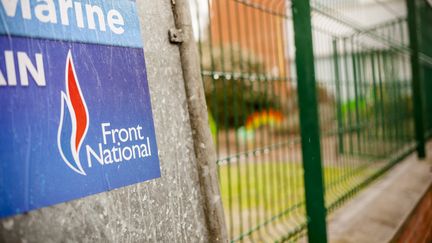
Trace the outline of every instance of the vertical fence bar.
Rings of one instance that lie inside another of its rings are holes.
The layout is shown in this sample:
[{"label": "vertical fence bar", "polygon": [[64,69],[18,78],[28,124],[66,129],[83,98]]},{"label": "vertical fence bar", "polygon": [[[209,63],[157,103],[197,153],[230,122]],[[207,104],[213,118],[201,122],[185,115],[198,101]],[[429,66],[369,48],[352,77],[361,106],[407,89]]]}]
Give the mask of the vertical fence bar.
[{"label": "vertical fence bar", "polygon": [[348,132],[349,138],[349,153],[352,155],[354,151],[353,139],[352,136],[353,126],[351,110],[350,104],[351,98],[350,83],[351,85],[351,78],[349,74],[350,73],[348,59],[353,57],[348,54],[348,50],[347,43],[348,39],[347,38],[343,38],[343,49],[344,57],[343,55],[345,74],[345,87],[346,97],[347,103],[345,113],[346,113],[348,125],[344,127],[346,127]]},{"label": "vertical fence bar", "polygon": [[379,137],[379,106],[378,95],[377,88],[378,90],[376,78],[375,53],[371,52],[370,55],[371,63],[372,81],[373,93],[374,121],[375,119],[374,128],[374,139],[378,139]]},{"label": "vertical fence bar", "polygon": [[342,105],[341,96],[341,90],[339,64],[338,44],[337,41],[338,41],[335,37],[333,40],[333,51],[334,65],[336,92],[337,115],[338,133],[337,131],[338,137],[338,149],[340,154],[344,154],[344,139],[343,141],[344,132],[342,110],[341,103]]},{"label": "vertical fence bar", "polygon": [[357,53],[359,48],[355,45],[355,37],[357,36],[352,36],[350,42],[351,40],[351,47],[352,63],[354,91],[355,111],[355,126],[357,146],[356,155],[361,154],[361,147],[360,126],[360,116],[359,105],[360,101],[359,94],[359,79],[358,75],[359,71],[358,62],[359,62],[358,57],[358,53]]},{"label": "vertical fence bar", "polygon": [[[431,131],[432,127],[432,95],[427,95],[432,88],[432,67],[430,62],[421,62],[420,66],[422,73],[423,85],[423,93],[425,100],[425,112],[424,110],[425,118],[425,127],[426,139],[430,139],[432,135]],[[432,38],[431,34],[432,32],[432,26],[430,25],[432,18],[432,11],[431,7],[427,6],[426,1],[423,6],[419,8],[418,17],[420,23],[418,24],[419,28],[419,34],[421,39],[419,48],[422,53],[426,54],[429,58],[432,57],[432,49],[430,45]]]},{"label": "vertical fence bar", "polygon": [[298,99],[300,111],[300,120],[301,140],[303,160],[306,207],[308,218],[308,238],[311,243],[317,242],[324,243],[327,241],[326,228],[323,182],[320,145],[319,125],[317,101],[316,87],[312,38],[310,5],[309,0],[292,0],[292,8],[294,28],[294,35],[296,51],[296,64],[298,83]]},{"label": "vertical fence bar", "polygon": [[408,13],[408,26],[409,38],[411,53],[412,84],[413,96],[413,104],[415,124],[415,134],[417,145],[417,153],[418,157],[422,159],[426,157],[425,144],[425,134],[424,127],[423,108],[422,97],[420,68],[419,55],[419,48],[417,28],[417,17],[416,0],[406,0],[407,7]]}]

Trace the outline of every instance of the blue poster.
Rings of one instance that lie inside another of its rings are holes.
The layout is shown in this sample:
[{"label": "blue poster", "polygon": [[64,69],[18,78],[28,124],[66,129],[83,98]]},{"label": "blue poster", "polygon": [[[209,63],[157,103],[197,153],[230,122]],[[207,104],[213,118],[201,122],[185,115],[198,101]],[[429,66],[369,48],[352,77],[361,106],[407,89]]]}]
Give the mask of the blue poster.
[{"label": "blue poster", "polygon": [[11,0],[0,2],[0,116],[0,218],[9,216],[160,177],[160,168],[143,50],[135,2],[130,0],[69,0],[55,1]]}]

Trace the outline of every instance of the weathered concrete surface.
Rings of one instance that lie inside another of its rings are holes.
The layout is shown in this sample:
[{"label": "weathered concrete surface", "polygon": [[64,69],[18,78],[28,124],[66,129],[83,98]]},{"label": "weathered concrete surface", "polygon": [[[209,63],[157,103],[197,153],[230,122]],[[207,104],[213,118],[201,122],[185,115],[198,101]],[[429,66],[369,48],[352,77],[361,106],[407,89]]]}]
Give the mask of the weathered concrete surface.
[{"label": "weathered concrete surface", "polygon": [[[360,242],[375,243],[390,242],[424,195],[432,184],[432,161],[431,157],[424,161],[418,161],[413,153],[404,161],[399,164],[385,175],[376,183],[372,185],[361,193],[352,201],[334,213],[329,220],[328,233],[330,242],[341,243]],[[428,143],[428,153],[432,152],[432,144]]]},{"label": "weathered concrete surface", "polygon": [[193,34],[190,12],[188,5],[188,0],[176,0],[174,3],[174,12],[176,28],[181,30],[183,34],[183,42],[179,44],[183,75],[188,104],[191,125],[194,143],[194,149],[196,158],[198,163],[197,166],[199,174],[199,178],[202,195],[206,225],[208,232],[208,240],[211,242],[228,242],[221,197],[218,183],[216,163],[216,152],[209,126],[208,115],[203,84],[201,74],[198,50]]},{"label": "weathered concrete surface", "polygon": [[139,0],[137,4],[141,19],[141,24],[152,104],[161,164],[162,177],[155,180],[96,195],[32,212],[0,221],[0,242],[205,242],[208,235],[205,225],[205,220],[199,183],[185,91],[178,47],[169,43],[167,34],[169,29],[174,27],[174,23],[170,0],[157,1],[151,0]]}]

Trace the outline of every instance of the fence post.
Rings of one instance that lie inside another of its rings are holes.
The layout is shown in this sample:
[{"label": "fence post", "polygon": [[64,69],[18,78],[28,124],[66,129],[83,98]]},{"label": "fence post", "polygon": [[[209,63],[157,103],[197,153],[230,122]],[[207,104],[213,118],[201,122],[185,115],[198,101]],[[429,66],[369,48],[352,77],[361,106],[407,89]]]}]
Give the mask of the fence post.
[{"label": "fence post", "polygon": [[326,227],[326,216],[324,200],[323,178],[322,173],[320,144],[319,125],[318,108],[315,79],[312,37],[311,20],[310,5],[309,0],[292,0],[292,7],[294,30],[296,64],[298,83],[298,99],[300,111],[300,120],[302,152],[303,160],[305,192],[306,201],[308,238],[311,243],[318,242],[323,243],[327,242]]},{"label": "fence post", "polygon": [[341,155],[342,154],[344,153],[344,139],[343,139],[345,131],[343,125],[342,103],[341,98],[341,92],[340,75],[339,64],[338,43],[338,39],[334,38],[333,41],[333,49],[334,67],[335,77],[336,93],[337,115],[338,132],[337,130],[338,138],[338,151]]},{"label": "fence post", "polygon": [[425,144],[425,138],[424,123],[423,110],[422,87],[421,89],[422,84],[420,72],[419,52],[419,48],[417,26],[417,17],[416,0],[406,0],[408,15],[408,25],[410,48],[412,79],[413,100],[415,125],[415,136],[417,144],[417,152],[418,158],[422,159],[426,157]]},{"label": "fence post", "polygon": [[[418,31],[420,40],[419,51],[424,54],[430,59],[432,56],[432,49],[430,45],[432,41],[432,27],[430,24],[432,20],[432,3],[429,1],[423,1],[422,5],[418,6],[416,10],[418,10],[417,14],[418,18],[416,19],[420,22],[417,22]],[[420,67],[422,74],[422,84],[423,96],[425,99],[424,107],[425,123],[425,128],[426,140],[430,139],[432,135],[431,131],[432,127],[432,96],[428,95],[428,91],[432,90],[432,66],[428,60],[428,63],[420,63]]]}]

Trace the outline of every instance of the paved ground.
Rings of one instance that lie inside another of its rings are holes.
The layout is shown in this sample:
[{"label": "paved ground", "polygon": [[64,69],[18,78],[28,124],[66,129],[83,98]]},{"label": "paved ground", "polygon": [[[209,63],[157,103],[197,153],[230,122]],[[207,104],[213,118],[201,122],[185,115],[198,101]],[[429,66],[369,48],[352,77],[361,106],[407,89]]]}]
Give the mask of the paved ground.
[{"label": "paved ground", "polygon": [[376,242],[389,242],[406,219],[413,210],[420,199],[432,184],[432,143],[428,143],[427,149],[429,153],[428,159],[421,161],[417,160],[416,155],[412,154],[404,161],[400,163],[387,173],[380,180],[364,190],[352,200],[334,213],[330,215],[328,229],[329,240],[336,243],[365,242],[371,243]]}]

